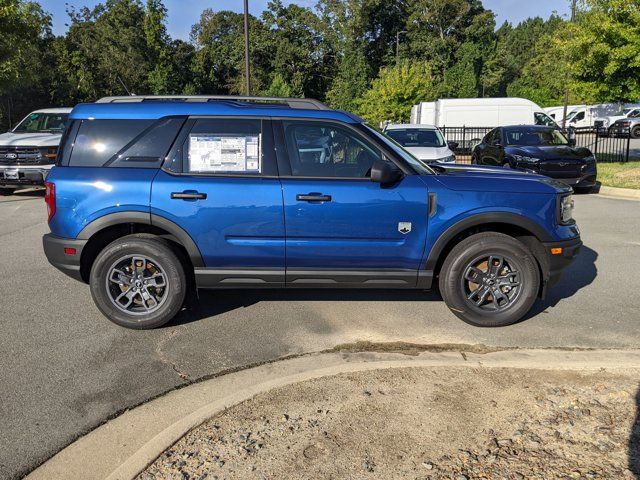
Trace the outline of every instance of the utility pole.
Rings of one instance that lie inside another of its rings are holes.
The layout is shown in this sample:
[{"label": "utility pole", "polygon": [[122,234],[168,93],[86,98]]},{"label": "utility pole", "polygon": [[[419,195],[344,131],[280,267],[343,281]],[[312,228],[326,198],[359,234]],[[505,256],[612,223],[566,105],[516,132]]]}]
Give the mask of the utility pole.
[{"label": "utility pole", "polygon": [[[567,71],[565,77],[565,86],[564,105],[563,112],[562,129],[565,130],[566,126],[567,113],[569,100],[569,83],[570,77],[568,68],[567,64]],[[571,23],[575,23],[576,11],[576,0],[572,0]]]},{"label": "utility pole", "polygon": [[396,34],[396,65],[398,64],[399,58],[399,39],[401,34],[405,34],[408,32],[403,30],[404,31],[398,31]]},{"label": "utility pole", "polygon": [[244,0],[244,29],[245,51],[245,63],[246,85],[246,94],[247,96],[251,95],[251,88],[250,65],[249,38],[249,13],[248,0]]}]

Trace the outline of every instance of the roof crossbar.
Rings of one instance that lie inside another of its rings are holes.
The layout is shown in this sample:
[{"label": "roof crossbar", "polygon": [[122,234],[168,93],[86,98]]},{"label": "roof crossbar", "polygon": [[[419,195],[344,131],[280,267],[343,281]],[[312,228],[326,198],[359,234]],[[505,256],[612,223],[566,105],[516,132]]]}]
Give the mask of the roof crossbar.
[{"label": "roof crossbar", "polygon": [[264,103],[280,103],[285,104],[291,108],[296,109],[330,110],[330,108],[318,100],[307,98],[262,97],[258,96],[209,95],[133,95],[131,96],[114,96],[101,98],[95,103],[134,103],[150,101],[167,101],[188,102],[221,101]]}]

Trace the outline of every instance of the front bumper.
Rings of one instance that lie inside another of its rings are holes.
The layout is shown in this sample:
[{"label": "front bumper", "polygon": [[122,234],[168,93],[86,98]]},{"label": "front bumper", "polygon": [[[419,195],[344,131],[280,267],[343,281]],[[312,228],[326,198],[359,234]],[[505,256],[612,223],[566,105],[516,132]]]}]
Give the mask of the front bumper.
[{"label": "front bumper", "polygon": [[32,185],[44,185],[45,180],[53,165],[40,165],[36,166],[18,165],[2,165],[0,168],[0,185],[6,187],[15,187],[17,188]]},{"label": "front bumper", "polygon": [[[43,246],[46,257],[51,264],[67,275],[79,281],[83,281],[81,273],[81,259],[82,251],[87,241],[85,240],[78,240],[58,237],[50,233],[43,236]],[[75,253],[71,254],[65,252],[65,248],[70,249],[75,249]]]},{"label": "front bumper", "polygon": [[[543,243],[545,249],[547,253],[548,263],[548,276],[546,281],[545,288],[553,286],[558,283],[561,278],[563,270],[569,266],[576,258],[583,244],[579,236],[575,238],[568,240],[556,242],[547,242]],[[560,253],[553,254],[553,249],[561,249]]]}]

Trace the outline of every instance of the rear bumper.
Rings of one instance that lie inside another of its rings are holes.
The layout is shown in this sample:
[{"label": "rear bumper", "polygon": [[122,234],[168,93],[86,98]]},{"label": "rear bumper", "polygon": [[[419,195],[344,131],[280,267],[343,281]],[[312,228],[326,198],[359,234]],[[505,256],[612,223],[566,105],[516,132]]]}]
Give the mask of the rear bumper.
[{"label": "rear bumper", "polygon": [[7,187],[18,187],[32,185],[44,185],[44,182],[53,165],[39,165],[35,166],[21,165],[17,165],[13,166],[9,165],[2,165],[0,168],[0,185]]},{"label": "rear bumper", "polygon": [[[576,258],[583,244],[583,243],[579,237],[573,239],[559,242],[547,242],[543,243],[545,249],[549,260],[549,269],[547,281],[545,287],[551,287],[558,283],[561,278],[563,270],[569,266]],[[552,249],[556,249],[561,247],[562,253],[556,254],[552,254]]]},{"label": "rear bumper", "polygon": [[[43,236],[43,246],[46,257],[51,264],[67,275],[79,281],[83,281],[80,268],[80,263],[82,252],[87,240],[77,240],[58,237],[50,233]],[[65,253],[65,248],[70,248],[75,249],[75,253],[71,254]]]}]

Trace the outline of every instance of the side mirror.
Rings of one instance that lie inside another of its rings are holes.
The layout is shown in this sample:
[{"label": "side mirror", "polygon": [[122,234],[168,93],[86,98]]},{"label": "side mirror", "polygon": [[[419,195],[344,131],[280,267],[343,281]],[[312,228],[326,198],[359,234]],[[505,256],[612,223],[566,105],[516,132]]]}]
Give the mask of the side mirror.
[{"label": "side mirror", "polygon": [[452,142],[447,142],[447,145],[449,149],[453,151],[457,149],[460,143],[451,141]]},{"label": "side mirror", "polygon": [[402,177],[402,173],[396,166],[389,162],[377,159],[371,168],[371,181],[373,182],[380,183],[382,186],[394,184]]}]

